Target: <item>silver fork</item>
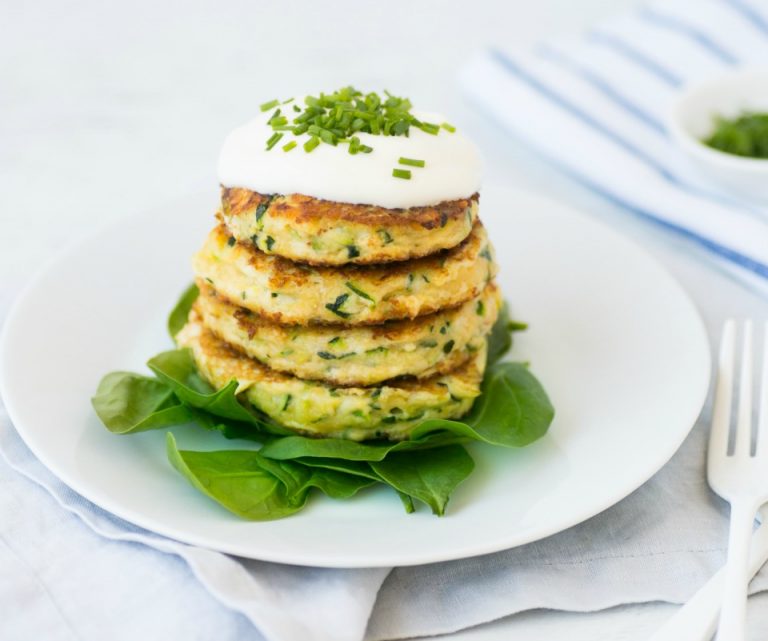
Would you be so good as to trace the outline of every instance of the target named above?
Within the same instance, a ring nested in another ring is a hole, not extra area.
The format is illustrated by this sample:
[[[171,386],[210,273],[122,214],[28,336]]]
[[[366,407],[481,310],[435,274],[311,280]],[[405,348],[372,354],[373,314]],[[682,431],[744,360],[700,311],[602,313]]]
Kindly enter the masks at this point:
[[[736,339],[736,322],[730,319],[724,326],[721,342],[718,375],[708,455],[708,478],[710,486],[731,505],[729,544],[722,609],[717,634],[718,641],[742,641],[745,637],[745,619],[748,582],[749,545],[758,508],[768,501],[768,323],[765,332],[759,421],[755,427],[756,447],[753,452],[752,389],[752,322],[745,320],[743,328],[741,368],[738,383],[738,407],[734,432],[733,452],[729,452],[733,391],[736,386],[734,371]]]

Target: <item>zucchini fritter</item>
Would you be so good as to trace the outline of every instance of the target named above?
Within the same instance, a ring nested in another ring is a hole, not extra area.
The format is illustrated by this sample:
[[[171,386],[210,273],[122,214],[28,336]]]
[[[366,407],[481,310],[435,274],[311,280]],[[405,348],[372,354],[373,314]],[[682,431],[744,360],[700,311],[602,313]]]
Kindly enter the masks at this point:
[[[245,189],[223,187],[221,193],[222,209],[217,215],[237,240],[250,242],[262,251],[297,261],[320,265],[365,264],[399,261],[425,256],[458,245],[469,235],[477,218],[479,196],[476,194],[466,199],[447,201],[431,206],[402,209],[388,209],[376,206],[334,202],[297,194],[283,195],[265,195]]]
[[[206,328],[238,350],[273,369],[307,379],[321,380],[340,385],[369,385],[397,377],[409,375],[423,378],[450,371],[467,360],[485,344],[487,334],[496,320],[501,300],[497,286],[492,281],[479,296],[459,306],[412,320],[393,321],[375,326],[340,327],[331,325],[319,326],[289,326],[277,324],[229,302],[209,286],[202,286],[195,306]]]
[[[410,431],[423,420],[434,418],[458,418],[468,412],[480,391],[487,349],[484,343],[471,359],[451,372],[424,380],[400,379],[372,387],[336,387],[326,383],[302,379],[275,371],[233,349],[205,328],[197,311],[192,309],[187,325],[175,336],[179,345],[190,349],[200,374],[216,389],[220,389],[233,379],[237,380],[239,397],[286,427],[307,435],[361,440],[374,438],[407,439]]]
[[[193,261],[199,284],[210,283],[220,295],[261,316],[282,324],[335,324],[352,325],[381,323],[388,320],[414,318],[463,303],[477,296],[494,277],[497,270],[492,249],[483,226],[478,221],[469,237],[457,247],[419,259],[382,265],[362,266],[350,265],[336,268],[305,265],[259,251],[249,244],[237,242],[222,224],[213,230]]]

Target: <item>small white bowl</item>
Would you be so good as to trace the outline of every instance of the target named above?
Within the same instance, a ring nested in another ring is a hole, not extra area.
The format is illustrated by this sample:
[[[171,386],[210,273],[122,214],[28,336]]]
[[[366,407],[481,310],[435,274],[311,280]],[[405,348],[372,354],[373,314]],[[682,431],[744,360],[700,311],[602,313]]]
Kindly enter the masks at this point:
[[[745,196],[762,201],[768,201],[768,160],[743,157],[713,149],[701,142],[714,132],[716,117],[734,118],[746,111],[768,113],[768,68],[750,68],[732,71],[707,81],[686,88],[671,109],[668,124],[670,134],[703,175],[726,188]]]

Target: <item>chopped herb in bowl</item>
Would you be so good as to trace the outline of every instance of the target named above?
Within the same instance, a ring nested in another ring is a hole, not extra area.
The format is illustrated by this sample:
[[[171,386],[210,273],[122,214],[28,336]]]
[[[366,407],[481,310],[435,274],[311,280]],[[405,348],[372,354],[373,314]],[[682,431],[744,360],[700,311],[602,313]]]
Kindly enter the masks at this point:
[[[717,116],[715,129],[711,135],[703,140],[704,144],[710,147],[729,154],[758,159],[768,159],[768,113],[760,113],[744,112],[737,118],[729,119]]]

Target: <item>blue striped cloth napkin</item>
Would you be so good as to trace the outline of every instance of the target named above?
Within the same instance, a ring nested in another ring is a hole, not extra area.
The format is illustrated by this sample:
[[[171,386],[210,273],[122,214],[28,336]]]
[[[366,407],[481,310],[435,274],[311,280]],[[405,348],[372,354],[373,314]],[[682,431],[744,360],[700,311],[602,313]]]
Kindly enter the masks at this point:
[[[544,41],[530,50],[522,51],[506,46],[495,47],[474,58],[461,72],[462,87],[477,107],[535,150],[559,170],[621,208],[682,237],[706,251],[717,266],[748,287],[768,297],[768,208],[725,192],[698,175],[667,133],[665,122],[673,100],[686,83],[699,81],[737,66],[768,65],[768,0],[667,0],[644,4],[632,13],[611,19],[577,37]]]

